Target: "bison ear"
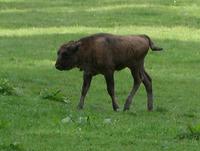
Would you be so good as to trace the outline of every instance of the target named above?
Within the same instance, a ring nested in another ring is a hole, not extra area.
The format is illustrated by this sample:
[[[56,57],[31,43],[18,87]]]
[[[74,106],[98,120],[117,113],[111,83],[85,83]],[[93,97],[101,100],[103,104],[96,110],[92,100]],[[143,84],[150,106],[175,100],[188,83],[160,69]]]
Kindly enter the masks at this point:
[[[75,41],[75,42],[71,44],[70,49],[73,53],[74,53],[79,50],[79,48],[81,45],[81,41]]]

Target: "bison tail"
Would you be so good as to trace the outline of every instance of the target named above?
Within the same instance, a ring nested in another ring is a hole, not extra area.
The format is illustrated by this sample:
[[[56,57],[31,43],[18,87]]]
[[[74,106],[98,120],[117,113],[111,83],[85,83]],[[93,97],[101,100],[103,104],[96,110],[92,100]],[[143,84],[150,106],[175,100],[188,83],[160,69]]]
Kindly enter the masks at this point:
[[[149,36],[145,35],[143,35],[144,37],[148,39],[150,48],[153,50],[151,51],[160,51],[164,49],[157,46],[155,46],[153,42],[150,38]]]

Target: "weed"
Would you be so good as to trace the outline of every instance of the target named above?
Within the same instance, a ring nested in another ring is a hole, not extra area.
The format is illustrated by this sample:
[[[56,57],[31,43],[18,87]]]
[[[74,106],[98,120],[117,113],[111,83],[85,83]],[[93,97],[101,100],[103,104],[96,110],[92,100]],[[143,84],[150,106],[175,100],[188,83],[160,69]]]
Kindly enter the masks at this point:
[[[21,144],[17,142],[13,142],[15,143],[12,143],[8,145],[0,145],[0,150],[7,151],[24,151],[24,150]]]
[[[177,134],[177,138],[182,139],[190,139],[199,140],[200,138],[200,124],[194,126],[188,125],[187,130],[187,132],[184,132],[178,135]]]
[[[12,85],[8,79],[0,79],[0,94],[3,95],[11,95],[15,94],[15,89],[13,85]]]
[[[42,90],[41,90],[39,95],[40,95],[41,98],[44,99],[56,101],[61,102],[68,104],[70,104],[70,99],[66,97],[62,96],[61,91],[60,89],[50,89],[46,88]]]

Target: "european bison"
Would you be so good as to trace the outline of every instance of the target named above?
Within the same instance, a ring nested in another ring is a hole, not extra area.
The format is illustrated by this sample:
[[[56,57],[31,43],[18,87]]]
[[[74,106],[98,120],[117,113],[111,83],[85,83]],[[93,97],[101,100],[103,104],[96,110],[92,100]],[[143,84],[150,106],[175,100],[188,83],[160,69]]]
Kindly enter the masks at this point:
[[[134,81],[134,83],[131,91],[127,98],[124,106],[124,110],[128,110],[132,101],[133,97],[138,89],[142,81],[146,89],[147,95],[147,107],[150,112],[153,108],[153,103],[152,82],[151,78],[145,70],[144,67],[144,59],[150,47],[154,51],[159,51],[163,49],[155,46],[151,39],[146,35],[132,35],[124,36],[116,35],[105,33],[100,33],[85,37],[84,37],[76,41],[71,41],[62,45],[59,49],[57,53],[57,60],[55,66],[58,70],[69,70],[76,67],[84,71],[83,76],[83,82],[81,95],[79,104],[77,108],[82,109],[84,104],[84,99],[89,88],[91,83],[92,77],[98,74],[103,74],[105,78],[107,85],[107,90],[112,100],[113,111],[117,111],[119,107],[115,97],[114,84],[114,71],[124,69],[122,68],[128,67],[131,71]]]

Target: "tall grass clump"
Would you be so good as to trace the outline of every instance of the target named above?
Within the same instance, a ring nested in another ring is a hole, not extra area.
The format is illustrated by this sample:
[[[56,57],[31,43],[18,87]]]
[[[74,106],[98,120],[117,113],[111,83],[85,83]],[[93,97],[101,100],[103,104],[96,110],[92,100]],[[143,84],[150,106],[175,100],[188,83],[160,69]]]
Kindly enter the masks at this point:
[[[179,139],[189,139],[200,140],[200,124],[196,125],[193,125],[195,126],[189,125],[188,124],[187,131],[188,132],[184,132],[182,133],[177,136]]]
[[[15,94],[15,89],[13,85],[12,85],[8,79],[0,79],[0,95],[11,95]]]

